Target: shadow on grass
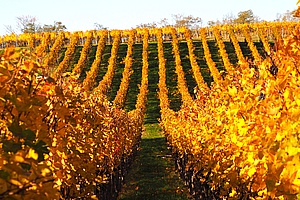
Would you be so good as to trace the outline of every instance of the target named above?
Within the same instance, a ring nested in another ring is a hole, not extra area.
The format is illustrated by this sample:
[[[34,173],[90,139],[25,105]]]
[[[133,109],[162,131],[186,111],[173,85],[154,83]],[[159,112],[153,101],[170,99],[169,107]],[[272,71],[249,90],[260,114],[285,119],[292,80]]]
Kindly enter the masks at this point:
[[[187,191],[174,168],[174,164],[172,159],[170,150],[168,149],[163,136],[155,135],[151,138],[147,137],[143,137],[141,144],[141,149],[132,166],[126,179],[126,183],[123,187],[123,189],[118,199],[121,200],[167,200],[188,200]]]

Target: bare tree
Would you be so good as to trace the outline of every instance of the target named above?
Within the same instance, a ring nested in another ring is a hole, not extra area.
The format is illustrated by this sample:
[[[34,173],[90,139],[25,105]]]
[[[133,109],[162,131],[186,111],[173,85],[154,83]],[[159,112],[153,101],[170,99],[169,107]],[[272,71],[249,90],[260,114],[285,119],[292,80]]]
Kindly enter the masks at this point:
[[[175,27],[186,27],[192,29],[197,29],[201,27],[202,25],[202,19],[198,17],[195,17],[191,15],[185,16],[181,14],[175,14],[177,15],[172,15],[173,19],[175,23],[174,24]]]
[[[207,23],[209,27],[210,25],[210,27],[222,24],[222,22],[218,20],[216,21],[210,20],[211,21],[207,21],[209,22]]]
[[[202,25],[202,19],[198,17],[193,17],[192,15],[186,16],[185,16],[181,14],[175,14],[177,15],[172,15],[173,21],[175,23],[169,23],[169,20],[166,18],[161,19],[159,22],[157,22],[145,23],[137,25],[137,28],[152,28],[163,27],[172,26],[176,28],[182,27],[186,27],[192,29],[197,29],[201,27]]]
[[[236,17],[231,13],[229,13],[223,16],[222,24],[234,24]]]
[[[5,29],[7,34],[11,34],[16,33],[15,29],[10,25],[5,25]]]
[[[296,15],[297,10],[289,11],[288,9],[286,12],[282,14],[278,13],[277,15],[277,19],[274,21],[289,22],[298,22],[299,20],[299,19]]]
[[[157,23],[161,26],[159,27],[165,27],[170,26],[170,25],[167,18],[164,18],[162,19]]]
[[[157,27],[157,23],[155,22],[151,22],[153,23],[146,23],[137,25],[137,28],[156,28]]]
[[[165,27],[170,26],[170,25],[167,18],[164,18],[162,19],[158,22],[143,23],[136,26],[138,28],[150,28]]]
[[[9,34],[20,32],[23,33],[32,33],[51,32],[55,32],[57,33],[62,31],[66,31],[66,26],[59,21],[55,21],[53,25],[50,25],[44,24],[43,27],[42,27],[35,17],[29,16],[20,16],[22,17],[17,17],[17,26],[18,27],[14,28],[10,25],[5,25],[6,31]]]
[[[28,15],[27,16],[23,16],[17,17],[17,29],[23,33],[33,33],[40,32],[41,28],[41,25],[38,23],[36,18],[32,16]]]
[[[251,10],[243,11],[239,12],[237,17],[236,17],[231,13],[223,16],[223,17],[222,21],[216,20],[218,21],[213,21],[213,20],[208,22],[208,26],[212,26],[222,24],[240,24],[251,23],[260,22],[261,20],[258,16],[254,15],[252,10],[250,9]]]
[[[94,23],[95,30],[107,30],[108,28],[109,27],[105,27],[104,25],[98,23]]]

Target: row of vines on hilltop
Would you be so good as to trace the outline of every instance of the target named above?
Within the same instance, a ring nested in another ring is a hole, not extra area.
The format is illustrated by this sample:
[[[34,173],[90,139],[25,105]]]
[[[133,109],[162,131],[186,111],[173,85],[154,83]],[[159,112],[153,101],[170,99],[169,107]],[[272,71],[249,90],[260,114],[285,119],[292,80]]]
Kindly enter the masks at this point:
[[[255,39],[260,38],[264,43],[264,39],[278,40],[288,36],[297,24],[293,22],[267,22],[263,23],[242,25],[230,25],[231,29],[234,33],[239,39],[243,38],[243,39],[247,38],[249,33],[250,37]],[[41,45],[40,44],[44,43],[46,38],[48,38],[48,44],[55,40],[59,33],[49,33],[35,34],[26,33],[18,35],[14,34],[2,36],[0,36],[0,48],[4,48],[12,45],[18,47],[29,47],[33,48]],[[97,38],[99,37],[98,33],[103,31],[87,31],[85,32],[75,32],[79,35],[79,40],[78,45],[90,44],[93,45],[98,45],[98,41]],[[212,36],[211,40],[212,39],[218,39],[219,36],[214,33],[216,27],[211,27],[209,28],[203,28],[208,37]],[[229,35],[231,35],[230,30],[227,30],[228,25],[223,25],[225,26],[220,26],[222,34],[221,33],[222,38],[229,38]],[[73,33],[68,32],[64,32],[65,39],[64,45],[68,45],[72,37]],[[186,28],[176,28],[177,33],[180,35],[180,40],[185,39],[184,33]],[[171,36],[171,31],[164,31],[163,36],[163,41],[170,40]],[[199,39],[199,30],[192,30],[191,35],[192,39]],[[127,42],[128,37],[126,33],[121,36],[121,42]],[[149,40],[153,41],[157,41],[155,34],[150,34]],[[142,37],[135,35],[134,40],[136,42],[142,41]],[[110,37],[105,38],[105,43],[112,43],[112,38]],[[165,30],[171,27],[166,27]],[[107,35],[108,36],[110,35],[105,31]],[[116,30],[112,30],[113,33]],[[247,31],[246,35],[244,31]],[[266,48],[266,49],[268,53],[268,49]],[[123,31],[126,32],[127,30]]]
[[[98,86],[94,87],[95,79],[101,60],[108,31],[101,31],[97,37],[99,38],[96,56],[90,71],[82,84],[79,80],[79,75],[84,68],[91,45],[92,36],[96,36],[91,32],[87,33],[85,41],[80,58],[72,72],[65,74],[68,69],[80,37],[79,33],[68,34],[63,32],[52,38],[50,34],[44,34],[38,47],[31,45],[29,50],[16,50],[12,47],[7,49],[1,56],[0,71],[0,107],[1,111],[0,122],[1,137],[0,160],[0,199],[74,199],[79,197],[86,199],[115,199],[123,181],[126,172],[138,147],[143,129],[143,121],[146,107],[148,86],[148,42],[143,43],[143,72],[140,90],[136,104],[136,109],[126,113],[120,106],[124,100],[131,71],[133,37],[135,33],[129,32],[129,46],[126,69],[123,74],[123,87],[119,89],[123,94],[119,97],[115,106],[107,100],[106,93],[110,86],[116,67],[116,58],[121,36],[121,31],[110,32],[114,42],[107,72]],[[70,39],[63,60],[58,64],[59,52],[63,45],[66,38]],[[141,30],[138,34],[148,41],[149,33]]]
[[[206,43],[206,33],[204,29],[200,29],[206,62],[215,81],[210,88],[203,86],[199,89],[197,99],[187,104],[185,97],[186,93],[180,89],[184,84],[184,78],[178,78],[178,86],[182,99],[182,108],[176,113],[169,108],[168,91],[166,85],[165,62],[162,51],[162,34],[158,31],[159,71],[159,93],[161,112],[161,123],[174,155],[177,167],[195,199],[299,199],[300,193],[300,159],[299,116],[300,111],[299,92],[299,68],[300,42],[298,36],[300,32],[299,26],[289,26],[290,37],[283,39],[274,33],[274,37],[278,38],[276,45],[277,50],[271,50],[263,27],[258,27],[259,37],[263,44],[266,53],[265,58],[259,54],[251,35],[251,27],[244,25],[240,27],[225,26],[221,27],[214,27],[213,31],[227,74],[220,76]],[[225,30],[229,33],[239,60],[238,66],[234,67],[230,64],[220,34]],[[254,61],[247,63],[243,55],[235,34],[239,31],[243,34],[253,55]],[[191,62],[193,64],[193,45],[188,45]],[[178,59],[176,45],[173,45],[174,59]],[[176,69],[177,74],[184,77],[183,72]],[[194,74],[195,79],[202,80]],[[177,37],[173,33],[172,37]]]

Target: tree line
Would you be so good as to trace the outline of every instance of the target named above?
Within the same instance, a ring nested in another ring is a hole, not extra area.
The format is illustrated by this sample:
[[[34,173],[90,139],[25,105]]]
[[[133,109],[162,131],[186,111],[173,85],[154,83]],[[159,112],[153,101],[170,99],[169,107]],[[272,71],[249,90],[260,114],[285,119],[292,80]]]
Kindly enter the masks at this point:
[[[233,24],[231,25],[238,24],[245,24],[262,22],[265,20],[260,19],[260,17],[254,14],[252,10],[250,9],[251,10],[242,11],[237,14],[237,17],[236,17],[232,14],[228,14],[224,16],[222,20],[210,21],[208,21],[208,26],[220,25],[225,24]],[[276,19],[273,21],[281,22],[285,22],[283,21],[290,22],[295,22],[300,20],[298,19],[300,18],[296,17],[296,10],[291,11],[287,10],[286,12],[282,14],[278,13]]]
[[[30,16],[26,16],[16,17],[17,25],[15,29],[10,25],[5,26],[8,34],[19,32],[24,33],[30,33],[53,32],[57,32],[66,31],[67,27],[60,21],[56,21],[52,24],[47,24],[41,25],[38,21],[36,17]],[[174,14],[171,19],[163,18],[158,22],[142,23],[136,26],[136,28],[154,28],[161,27],[172,26],[176,28],[181,27],[186,27],[190,29],[198,29],[203,26],[203,20],[199,17],[191,16],[193,15]],[[255,15],[251,9],[250,10],[242,11],[237,14],[237,16],[230,14],[225,15],[222,20],[208,21],[207,25],[210,26],[220,25],[227,24],[246,24],[260,22],[264,21],[259,16]],[[275,21],[299,21],[296,10],[292,11],[289,10],[282,14],[277,14]],[[94,23],[94,29],[97,30],[110,29],[99,23]]]
[[[20,32],[23,33],[33,33],[52,32],[58,32],[65,31],[68,29],[67,28],[62,22],[58,21],[54,21],[54,23],[52,24],[46,24],[42,25],[38,22],[37,18],[29,15],[25,16],[21,16],[16,18],[17,26],[15,27],[10,26],[12,25],[6,25],[5,27],[8,34]]]

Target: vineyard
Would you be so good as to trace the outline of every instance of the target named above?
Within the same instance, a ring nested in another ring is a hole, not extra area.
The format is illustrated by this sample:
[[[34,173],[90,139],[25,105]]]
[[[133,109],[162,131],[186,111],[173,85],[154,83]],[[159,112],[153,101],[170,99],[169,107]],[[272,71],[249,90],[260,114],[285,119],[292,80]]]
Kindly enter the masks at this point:
[[[196,30],[170,27],[151,29],[114,30],[12,35],[0,36],[0,106],[1,112],[0,123],[1,137],[0,160],[0,199],[116,199],[140,145],[145,124],[160,123],[180,176],[194,199],[300,199],[300,145],[299,141],[300,91],[300,52],[299,25],[295,23],[279,23],[271,22],[248,25],[218,26]]]

